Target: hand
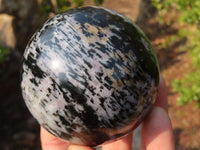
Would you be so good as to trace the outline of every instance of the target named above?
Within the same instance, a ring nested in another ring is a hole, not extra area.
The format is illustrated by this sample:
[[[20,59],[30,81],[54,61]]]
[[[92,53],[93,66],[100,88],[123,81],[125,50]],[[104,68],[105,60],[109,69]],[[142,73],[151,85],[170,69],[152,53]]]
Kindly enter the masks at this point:
[[[174,150],[173,132],[172,129],[171,122],[167,113],[167,96],[165,82],[163,78],[161,76],[160,87],[159,85],[159,90],[153,110],[143,122],[142,127],[142,141],[140,150]],[[42,149],[45,150],[96,150],[93,148],[85,146],[73,145],[68,142],[65,142],[54,136],[41,127],[41,137]],[[132,133],[131,133],[124,138],[115,142],[109,144],[103,145],[102,150],[131,150],[132,146]]]

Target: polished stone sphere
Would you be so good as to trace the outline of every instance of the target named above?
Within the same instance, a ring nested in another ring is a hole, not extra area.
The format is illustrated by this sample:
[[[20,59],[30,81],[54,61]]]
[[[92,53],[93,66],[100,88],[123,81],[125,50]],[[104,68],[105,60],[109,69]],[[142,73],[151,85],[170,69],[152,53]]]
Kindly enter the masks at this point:
[[[69,10],[63,13],[59,14],[47,21],[39,31],[35,33],[27,46],[23,56],[23,61],[21,71],[21,84],[22,94],[26,104],[31,113],[46,130],[58,137],[76,144],[91,146],[95,146],[119,139],[135,129],[149,112],[155,100],[158,89],[159,81],[159,70],[157,58],[148,39],[137,25],[124,16],[112,10],[100,7],[82,7]]]

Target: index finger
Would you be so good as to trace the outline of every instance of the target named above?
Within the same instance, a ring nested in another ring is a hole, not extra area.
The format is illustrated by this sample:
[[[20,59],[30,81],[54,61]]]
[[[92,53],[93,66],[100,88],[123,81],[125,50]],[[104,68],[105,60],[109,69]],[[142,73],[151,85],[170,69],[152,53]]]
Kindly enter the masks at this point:
[[[167,91],[166,84],[164,79],[161,75],[160,77],[160,81],[159,88],[155,103],[154,102],[154,106],[157,106],[163,108],[166,112],[168,109],[168,104]]]

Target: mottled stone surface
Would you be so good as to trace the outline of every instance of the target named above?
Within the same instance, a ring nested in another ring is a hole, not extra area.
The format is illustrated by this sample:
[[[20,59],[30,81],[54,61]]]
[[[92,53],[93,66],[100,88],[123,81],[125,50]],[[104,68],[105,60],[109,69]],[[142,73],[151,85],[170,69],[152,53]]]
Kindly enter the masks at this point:
[[[24,56],[21,74],[21,83],[22,93],[27,106],[32,114],[44,128],[53,134],[63,139],[68,140],[74,143],[92,146],[98,145],[110,140],[116,140],[134,129],[142,120],[151,107],[155,99],[158,88],[159,80],[159,72],[157,60],[151,45],[145,35],[137,26],[124,16],[108,9],[96,7],[85,7],[74,9],[58,15],[46,22],[39,32],[33,36],[25,51]]]

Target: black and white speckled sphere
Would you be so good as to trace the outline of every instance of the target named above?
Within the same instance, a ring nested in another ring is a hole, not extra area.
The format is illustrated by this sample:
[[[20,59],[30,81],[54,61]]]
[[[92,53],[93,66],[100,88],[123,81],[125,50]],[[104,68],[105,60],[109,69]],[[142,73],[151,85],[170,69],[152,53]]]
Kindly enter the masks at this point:
[[[21,85],[23,97],[27,106],[32,114],[44,128],[59,138],[70,141],[76,144],[94,146],[117,139],[127,134],[138,126],[150,109],[155,100],[158,88],[159,80],[159,72],[158,63],[155,54],[149,41],[141,30],[132,22],[124,16],[114,11],[99,7],[83,7],[70,10],[58,15],[47,21],[39,31],[33,36],[26,49],[24,55],[21,73]]]

